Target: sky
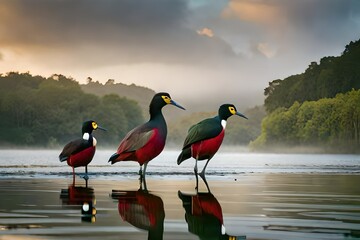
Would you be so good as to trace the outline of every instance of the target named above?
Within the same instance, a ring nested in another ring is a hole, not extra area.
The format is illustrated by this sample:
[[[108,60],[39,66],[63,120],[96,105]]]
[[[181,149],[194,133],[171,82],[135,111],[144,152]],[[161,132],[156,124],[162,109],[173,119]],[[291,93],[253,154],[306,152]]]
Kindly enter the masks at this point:
[[[323,56],[339,56],[350,41],[357,41],[360,37],[360,1],[354,0],[150,0],[0,0],[0,74],[12,71],[25,72],[46,77],[56,74],[61,74],[73,78],[81,83],[86,83],[87,76],[104,84],[109,79],[128,84],[134,84],[150,88],[158,92],[166,91],[179,102],[199,107],[205,110],[212,109],[225,102],[232,103],[243,109],[262,104],[264,99],[263,91],[271,80],[286,78],[291,75],[302,73],[312,61],[319,62]]]

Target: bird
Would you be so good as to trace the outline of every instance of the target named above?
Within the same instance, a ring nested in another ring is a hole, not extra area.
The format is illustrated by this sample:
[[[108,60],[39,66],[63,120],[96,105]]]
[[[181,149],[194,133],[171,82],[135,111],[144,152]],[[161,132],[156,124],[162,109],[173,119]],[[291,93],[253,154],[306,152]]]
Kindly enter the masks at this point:
[[[84,222],[96,222],[96,210],[95,205],[96,201],[93,187],[88,187],[88,180],[85,179],[85,186],[76,186],[75,182],[69,185],[67,189],[61,189],[60,199],[62,200],[62,204],[72,206],[70,207],[76,209],[81,208],[81,220]]]
[[[169,93],[161,92],[154,95],[150,103],[149,108],[150,117],[149,121],[136,127],[126,134],[126,135],[120,143],[116,152],[110,157],[109,162],[113,164],[120,161],[135,161],[139,163],[140,167],[139,175],[141,184],[145,178],[146,170],[148,162],[150,161],[160,154],[164,148],[167,135],[167,125],[161,110],[165,106],[170,104],[184,110],[186,109],[171,99]],[[144,164],[144,170],[141,169]]]
[[[87,170],[87,166],[92,160],[95,153],[97,141],[92,135],[92,131],[99,129],[106,131],[106,129],[100,126],[93,120],[89,120],[82,123],[82,138],[77,139],[72,141],[65,145],[62,151],[59,156],[60,162],[67,161],[67,164],[72,167],[73,173],[73,179],[75,175],[75,171],[74,169],[81,166],[85,166],[85,174],[84,179],[88,179]]]
[[[209,162],[221,146],[224,137],[226,124],[229,117],[235,115],[248,119],[245,115],[237,111],[236,107],[232,104],[222,104],[219,108],[217,117],[209,118],[205,119],[194,125],[189,128],[187,137],[185,139],[182,150],[177,159],[177,164],[180,165],[184,161],[192,157],[195,159],[195,165],[194,170],[196,178],[198,184],[198,166],[197,168],[198,161],[207,160],[207,161],[203,169],[200,173],[200,176],[204,181],[207,186],[207,183],[205,177],[205,170]],[[196,188],[197,190],[198,185],[197,183]]]
[[[178,193],[178,197],[181,199],[183,207],[185,210],[185,219],[187,223],[188,227],[188,231],[198,236],[200,240],[204,239],[208,240],[212,239],[221,240],[235,240],[246,239],[246,236],[233,236],[226,233],[226,229],[224,225],[224,221],[222,209],[220,204],[214,195],[210,192],[199,192],[195,194],[188,194],[182,193],[179,189]]]
[[[163,240],[165,212],[163,200],[158,196],[150,193],[146,190],[142,189],[137,190],[139,191],[132,191],[112,190],[111,198],[118,200],[118,210],[119,214],[123,220],[138,228],[148,231],[148,240]]]

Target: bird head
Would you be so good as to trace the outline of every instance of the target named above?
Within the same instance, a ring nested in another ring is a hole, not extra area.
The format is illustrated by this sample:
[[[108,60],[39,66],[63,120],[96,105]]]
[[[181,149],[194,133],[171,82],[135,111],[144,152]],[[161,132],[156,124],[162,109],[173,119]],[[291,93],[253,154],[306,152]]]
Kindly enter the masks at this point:
[[[91,120],[87,121],[85,121],[82,126],[82,134],[87,133],[91,134],[93,130],[101,129],[102,130],[106,131],[106,129],[98,125],[95,121]]]
[[[175,106],[181,109],[185,110],[185,108],[180,105],[173,100],[171,98],[169,94],[165,92],[161,92],[156,94],[155,94],[150,104],[150,111],[152,107],[153,108],[157,108],[160,109],[168,104],[174,105]]]
[[[219,109],[218,114],[221,119],[227,120],[230,116],[235,115],[242,117],[246,119],[249,119],[246,116],[241,113],[237,111],[236,107],[232,104],[222,104]]]

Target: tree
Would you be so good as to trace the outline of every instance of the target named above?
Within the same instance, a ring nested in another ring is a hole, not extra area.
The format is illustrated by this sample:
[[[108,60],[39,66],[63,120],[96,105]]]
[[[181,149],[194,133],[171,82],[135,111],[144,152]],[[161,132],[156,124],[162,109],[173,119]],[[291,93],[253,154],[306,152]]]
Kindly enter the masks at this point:
[[[348,44],[340,57],[325,57],[321,59],[319,64],[316,62],[311,62],[309,66],[304,73],[288,77],[282,80],[278,79],[270,82],[268,87],[264,89],[264,94],[266,97],[264,104],[267,111],[270,112],[274,111],[276,108],[281,107],[289,108],[295,101],[302,103],[306,101],[314,101],[323,98],[333,98],[339,93],[345,93],[353,89],[360,89],[360,40]]]
[[[0,143],[10,145],[20,145],[43,146],[58,144],[64,144],[70,140],[79,137],[81,133],[81,125],[83,121],[91,119],[97,121],[109,130],[109,135],[95,133],[100,137],[103,144],[118,144],[119,139],[136,124],[143,120],[140,107],[134,101],[119,97],[118,95],[108,96],[101,98],[92,94],[84,93],[81,89],[79,84],[73,79],[60,74],[55,74],[46,79],[40,76],[33,76],[28,73],[12,73],[0,76],[0,125]]]

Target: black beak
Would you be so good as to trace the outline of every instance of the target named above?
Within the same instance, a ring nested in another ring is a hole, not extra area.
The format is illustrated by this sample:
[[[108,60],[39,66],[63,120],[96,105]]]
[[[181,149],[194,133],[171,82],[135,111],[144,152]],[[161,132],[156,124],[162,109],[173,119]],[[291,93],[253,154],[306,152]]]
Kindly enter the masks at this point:
[[[106,131],[108,130],[98,125],[98,129],[105,131]]]
[[[236,112],[235,115],[237,115],[246,119],[248,119],[246,116],[239,112]]]
[[[186,110],[186,109],[174,101],[172,100],[170,100],[170,104],[171,104],[181,109]]]

